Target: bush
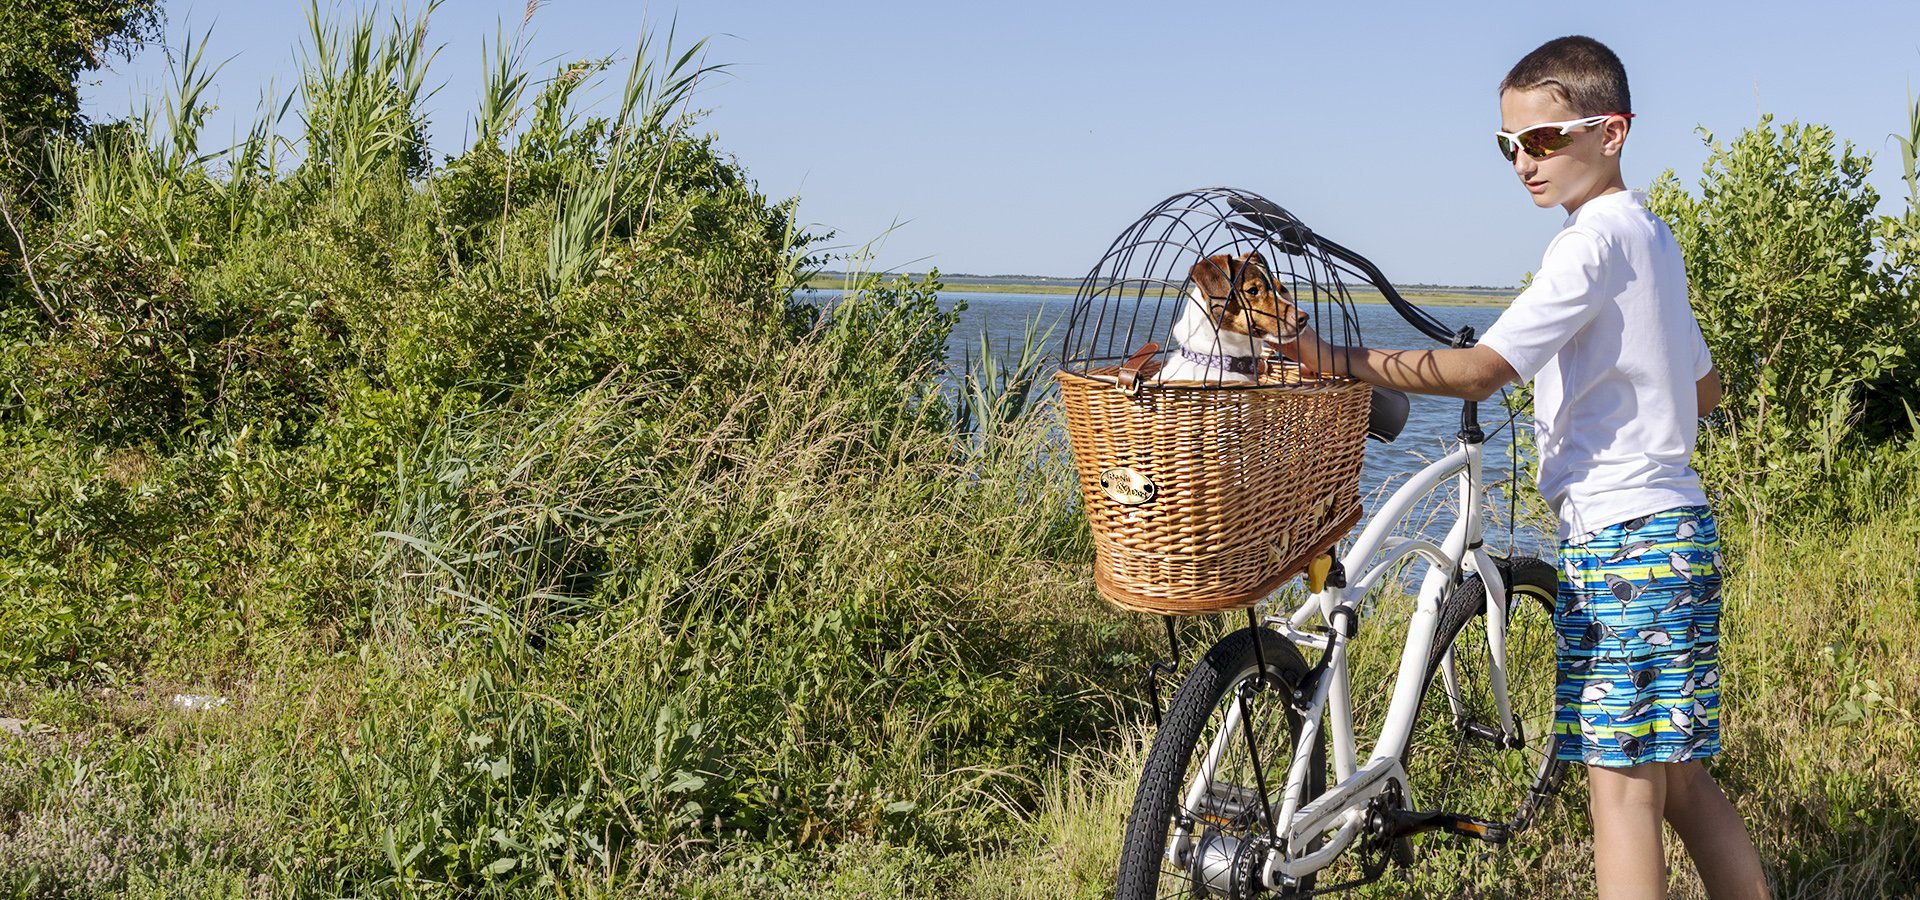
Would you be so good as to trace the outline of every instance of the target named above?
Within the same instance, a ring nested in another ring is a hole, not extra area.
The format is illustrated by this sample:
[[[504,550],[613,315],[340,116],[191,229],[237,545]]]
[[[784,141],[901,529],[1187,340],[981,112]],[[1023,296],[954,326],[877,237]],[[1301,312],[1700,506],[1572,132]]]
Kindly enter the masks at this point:
[[[592,119],[570,105],[606,62],[568,65],[534,100],[523,132],[510,53],[495,54],[481,142],[435,167],[418,144],[419,22],[317,21],[315,68],[301,80],[311,117],[299,166],[276,166],[269,125],[211,169],[193,150],[197,76],[188,64],[171,114],[103,129],[55,154],[65,200],[25,235],[57,279],[0,307],[0,523],[0,702],[72,737],[0,746],[0,890],[56,897],[155,893],[503,895],[595,883],[644,890],[719,846],[748,857],[821,852],[864,840],[957,856],[992,844],[1038,793],[1037,776],[1061,743],[1093,742],[1123,706],[1106,688],[1138,657],[1135,636],[1098,608],[1082,575],[1088,540],[1063,458],[1047,449],[1047,422],[1006,413],[1008,387],[979,388],[964,440],[942,395],[944,347],[955,317],[937,304],[938,283],[856,275],[831,310],[795,296],[819,259],[788,202],[773,202],[678,113],[699,67],[644,41],[615,115]],[[166,705],[173,691],[229,695],[234,703],[195,720]]]
[[[1914,352],[1920,278],[1915,278],[1911,211],[1904,221],[1874,217],[1878,195],[1865,181],[1870,162],[1847,146],[1836,148],[1831,129],[1794,123],[1776,128],[1768,117],[1727,146],[1704,136],[1712,150],[1696,197],[1686,193],[1670,171],[1655,182],[1650,197],[1653,210],[1669,222],[1688,260],[1692,303],[1727,390],[1717,425],[1707,443],[1707,474],[1752,502],[1787,501],[1817,490],[1843,449],[1859,444],[1864,395],[1873,384],[1912,381],[1920,359]]]
[[[199,98],[211,79],[194,47],[180,55],[167,111],[96,129],[88,140],[57,141],[52,156],[61,202],[22,231],[45,279],[0,295],[0,436],[22,461],[0,486],[0,524],[25,536],[0,551],[0,576],[23,588],[4,602],[15,626],[5,670],[55,678],[122,676],[189,647],[197,634],[172,625],[219,612],[241,633],[261,620],[228,615],[234,608],[295,616],[311,633],[350,637],[365,615],[336,589],[358,559],[341,537],[395,486],[395,455],[418,442],[429,422],[499,406],[522,409],[608,381],[655,386],[652,398],[685,391],[724,409],[754,361],[806,340],[818,313],[792,299],[813,238],[792,225],[790,203],[770,203],[714,145],[671,116],[702,69],[643,41],[616,117],[586,120],[568,106],[579,77],[539,95],[530,129],[513,143],[500,131],[439,170],[424,170],[418,129],[424,21],[325,23],[313,7],[314,64],[300,82],[310,114],[301,164],[281,169],[272,150],[288,142],[266,118],[222,160],[198,153]],[[589,199],[619,212],[568,218]],[[114,461],[141,460],[137,483]],[[291,553],[271,541],[314,539]],[[511,122],[520,112],[511,102],[493,112]]]

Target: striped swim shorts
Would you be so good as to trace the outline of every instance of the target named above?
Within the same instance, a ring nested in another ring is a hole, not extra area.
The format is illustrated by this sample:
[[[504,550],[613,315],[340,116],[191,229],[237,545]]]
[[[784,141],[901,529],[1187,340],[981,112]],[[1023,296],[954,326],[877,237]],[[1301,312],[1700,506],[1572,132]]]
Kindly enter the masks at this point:
[[[1718,647],[1722,560],[1716,525],[1706,506],[1681,507],[1614,525],[1561,543],[1556,623],[1558,659],[1556,734],[1558,759],[1611,768],[1703,758],[1720,752]]]

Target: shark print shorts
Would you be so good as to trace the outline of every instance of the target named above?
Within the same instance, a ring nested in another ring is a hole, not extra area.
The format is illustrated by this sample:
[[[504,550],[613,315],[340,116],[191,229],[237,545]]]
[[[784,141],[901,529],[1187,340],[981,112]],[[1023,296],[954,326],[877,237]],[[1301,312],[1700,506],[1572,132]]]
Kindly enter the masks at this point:
[[[1556,623],[1558,659],[1556,734],[1558,759],[1611,768],[1703,758],[1719,752],[1719,683],[1718,648],[1722,561],[1716,525],[1706,506],[1678,508],[1621,523],[1561,543]]]

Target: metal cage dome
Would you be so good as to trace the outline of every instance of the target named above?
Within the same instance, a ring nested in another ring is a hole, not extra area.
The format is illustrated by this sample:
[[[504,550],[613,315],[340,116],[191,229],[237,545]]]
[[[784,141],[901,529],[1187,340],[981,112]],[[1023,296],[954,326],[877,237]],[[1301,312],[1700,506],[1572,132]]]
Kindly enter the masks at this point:
[[[1227,289],[1236,295],[1242,283],[1280,293],[1320,335],[1337,344],[1364,344],[1349,284],[1364,284],[1378,291],[1421,332],[1448,344],[1462,339],[1423,311],[1403,301],[1370,261],[1320,236],[1282,206],[1251,192],[1230,187],[1209,187],[1177,194],[1159,203],[1122,232],[1082,281],[1069,314],[1060,354],[1061,370],[1085,376],[1114,371],[1149,345],[1155,345],[1148,370],[1163,369],[1179,354],[1211,364],[1207,387],[1260,387],[1219,378],[1233,352],[1252,342],[1254,355],[1271,358],[1278,337],[1264,312],[1251,305],[1238,304],[1199,283],[1216,273],[1236,282]],[[1196,327],[1181,320],[1210,311],[1213,319]],[[1226,346],[1237,338],[1242,347]]]

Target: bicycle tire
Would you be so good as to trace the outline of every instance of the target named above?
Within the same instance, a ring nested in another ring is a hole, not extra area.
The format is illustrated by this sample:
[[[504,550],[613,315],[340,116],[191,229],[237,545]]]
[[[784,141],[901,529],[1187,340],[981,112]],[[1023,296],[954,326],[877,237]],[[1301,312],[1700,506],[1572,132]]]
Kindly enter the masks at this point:
[[[1492,700],[1485,632],[1486,586],[1478,574],[1467,577],[1447,594],[1440,607],[1440,620],[1426,667],[1422,706],[1407,759],[1416,804],[1507,825],[1509,834],[1518,834],[1535,821],[1564,781],[1567,764],[1554,758],[1554,690],[1557,674],[1553,618],[1557,593],[1557,569],[1529,556],[1496,561],[1506,587],[1508,696],[1520,728],[1521,746],[1503,746],[1484,729],[1499,730],[1499,716]],[[1455,718],[1446,690],[1433,687],[1448,647],[1455,647],[1455,668],[1466,721]]]
[[[1248,697],[1257,748],[1270,797],[1281,796],[1304,721],[1292,707],[1292,694],[1309,669],[1296,645],[1270,629],[1248,627],[1222,638],[1201,658],[1174,696],[1149,751],[1123,839],[1116,894],[1117,900],[1148,900],[1165,897],[1252,896],[1236,889],[1221,887],[1220,862],[1237,858],[1250,862],[1254,854],[1236,857],[1235,850],[1266,834],[1252,760],[1242,735],[1236,735],[1215,774],[1208,801],[1193,811],[1180,808],[1196,751],[1205,751],[1217,729],[1208,728],[1237,704],[1239,686],[1255,677],[1263,657],[1270,686]],[[1176,815],[1196,823],[1186,860],[1168,860],[1169,837]],[[1324,739],[1315,742],[1304,802],[1322,793],[1326,781]],[[1204,854],[1213,864],[1196,877],[1193,862]],[[1310,892],[1313,881],[1308,877],[1299,888]],[[1239,805],[1237,814],[1219,807]],[[1280,814],[1276,800],[1271,814]]]

